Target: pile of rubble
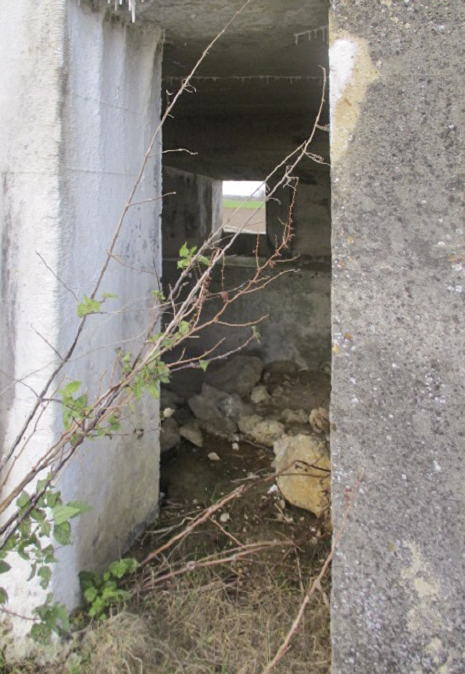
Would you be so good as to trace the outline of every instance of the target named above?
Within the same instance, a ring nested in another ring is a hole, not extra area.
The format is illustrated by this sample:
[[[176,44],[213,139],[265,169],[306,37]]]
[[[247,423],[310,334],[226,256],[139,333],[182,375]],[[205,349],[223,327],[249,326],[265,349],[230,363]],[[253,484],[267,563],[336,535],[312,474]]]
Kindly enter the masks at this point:
[[[201,448],[207,436],[220,436],[231,441],[232,448],[237,450],[242,439],[274,450],[274,466],[280,491],[291,504],[307,509],[320,516],[327,509],[330,477],[329,442],[329,413],[330,378],[327,373],[302,370],[292,361],[275,361],[265,365],[259,357],[239,355],[210,369],[195,382],[197,392],[188,391],[185,379],[174,377],[170,385],[162,390],[161,399],[162,420],[160,440],[162,452],[169,451],[184,439]]]

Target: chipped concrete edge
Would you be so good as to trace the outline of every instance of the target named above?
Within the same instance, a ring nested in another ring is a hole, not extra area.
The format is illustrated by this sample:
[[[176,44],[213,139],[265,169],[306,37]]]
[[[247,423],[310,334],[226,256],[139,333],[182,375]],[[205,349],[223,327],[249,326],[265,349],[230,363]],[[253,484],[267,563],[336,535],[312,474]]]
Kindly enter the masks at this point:
[[[331,156],[331,161],[334,166],[347,151],[354,131],[361,115],[362,105],[370,85],[380,77],[379,72],[372,62],[367,40],[353,35],[346,31],[338,29],[335,20],[330,20],[330,46],[329,51],[330,73]]]

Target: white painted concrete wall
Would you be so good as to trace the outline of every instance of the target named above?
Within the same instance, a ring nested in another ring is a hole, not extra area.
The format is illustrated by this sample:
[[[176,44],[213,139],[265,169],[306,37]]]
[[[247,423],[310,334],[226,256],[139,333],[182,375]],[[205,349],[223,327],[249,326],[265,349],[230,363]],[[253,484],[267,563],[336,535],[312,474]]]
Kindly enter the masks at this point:
[[[8,448],[15,437],[35,399],[34,391],[39,391],[55,365],[56,355],[36,332],[55,342],[58,329],[58,294],[57,281],[45,268],[36,253],[42,254],[52,268],[56,268],[59,249],[60,223],[60,155],[62,143],[61,104],[65,55],[64,50],[65,2],[46,3],[40,12],[34,11],[34,0],[19,0],[14,3],[0,3],[0,49],[3,66],[0,70],[0,168],[2,176],[0,195],[1,272],[0,353],[1,389],[0,394],[0,420],[2,452]],[[14,572],[2,576],[2,585],[6,583],[11,602],[9,608],[22,613],[39,603],[43,592],[32,583],[26,586],[24,565],[16,563]],[[50,410],[43,417],[33,440],[12,471],[8,485],[16,484],[18,476],[24,473],[41,447],[49,446],[53,439],[54,410]],[[26,622],[17,625],[20,635],[30,629]],[[9,490],[4,487],[2,496]]]
[[[161,32],[155,25],[126,24],[71,0],[46,3],[38,13],[33,0],[17,0],[0,6],[0,52],[4,65],[0,73],[0,145],[5,151],[0,161],[3,183],[0,199],[1,271],[3,308],[0,319],[0,369],[6,372],[2,377],[0,417],[4,448],[8,447],[34,401],[34,393],[22,384],[14,385],[13,378],[39,390],[58,357],[34,331],[39,331],[61,354],[72,342],[78,322],[75,299],[64,283],[80,298],[90,293],[103,263],[119,217],[160,114]],[[158,494],[158,410],[155,401],[144,401],[126,425],[124,437],[89,443],[63,474],[61,485],[65,499],[78,498],[92,505],[94,510],[75,525],[73,548],[62,549],[53,579],[55,598],[73,607],[79,599],[77,572],[83,568],[99,569],[122,552],[139,525],[156,514]],[[100,384],[104,386],[115,357],[115,349],[135,350],[150,316],[148,300],[160,270],[160,243],[161,137],[156,144],[135,201],[151,200],[130,209],[114,254],[121,262],[112,261],[101,290],[119,295],[105,304],[106,315],[90,317],[80,346],[65,377],[81,380],[91,400]],[[53,440],[63,427],[59,405],[41,420],[38,433],[18,463],[8,485],[31,464],[32,456]],[[8,578],[12,610],[29,611],[37,602],[20,568],[13,581]],[[62,282],[47,270],[36,253],[40,253]]]

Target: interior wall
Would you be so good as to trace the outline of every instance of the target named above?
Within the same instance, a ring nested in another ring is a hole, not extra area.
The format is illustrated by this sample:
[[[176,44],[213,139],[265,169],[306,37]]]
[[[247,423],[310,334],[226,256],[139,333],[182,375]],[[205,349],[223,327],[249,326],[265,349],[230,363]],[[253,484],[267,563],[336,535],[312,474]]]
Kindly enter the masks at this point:
[[[291,243],[283,253],[284,258],[299,257],[289,266],[296,270],[278,279],[259,292],[239,299],[228,311],[224,319],[231,323],[242,324],[265,315],[266,319],[260,326],[261,339],[248,346],[246,350],[259,354],[267,361],[285,358],[296,360],[301,367],[316,369],[330,360],[330,233],[331,229],[329,167],[304,158],[293,173],[299,180],[296,193],[289,187],[279,188],[266,206],[267,235],[259,238],[260,255],[270,255],[278,241],[282,240],[283,224],[289,220],[291,201],[296,197],[292,214],[294,233]],[[164,228],[165,251],[170,249],[169,235],[175,243],[175,255],[188,236],[187,223],[193,223],[190,241],[197,244],[203,240],[205,228],[202,229],[203,198],[196,186],[198,180],[190,173],[180,173],[179,166],[192,172],[201,170],[218,179],[263,180],[304,140],[310,122],[304,114],[283,119],[277,115],[243,117],[182,117],[170,121],[164,138],[165,148],[185,147],[197,154],[193,156],[186,153],[167,153],[167,159],[175,168],[164,169],[169,181],[165,180],[164,193],[172,186],[177,186],[177,195],[171,203],[165,199]],[[233,256],[225,266],[225,286],[233,287],[245,281],[254,273],[256,236],[241,234],[230,252]],[[251,328],[236,328],[213,325],[191,347],[196,354],[206,351],[221,339],[226,337],[225,352],[238,347],[249,339]],[[312,151],[326,158],[328,154],[328,133],[319,131]],[[175,262],[165,263],[164,278],[172,282],[177,273]],[[204,307],[204,319],[211,318],[218,305],[210,303]],[[268,182],[268,189],[273,188],[283,171],[283,166]],[[211,291],[220,290],[220,273],[211,285]],[[176,185],[172,183],[172,175],[177,178]]]
[[[209,177],[165,166],[163,172],[163,220],[162,233],[164,258],[178,258],[181,246],[186,243],[191,247],[200,244],[213,233],[220,230],[222,222],[222,181],[213,179]]]
[[[297,266],[291,262],[284,266],[288,273],[272,281],[266,288],[244,296],[235,301],[222,317],[222,321],[240,326],[213,325],[193,347],[198,354],[208,350],[224,338],[220,352],[226,353],[242,346],[252,335],[252,327],[239,327],[254,320],[259,321],[257,328],[260,336],[245,347],[244,352],[258,355],[266,362],[284,359],[294,360],[301,368],[315,370],[322,368],[331,360],[330,333],[330,267],[326,265],[308,263]],[[247,282],[254,273],[254,258],[231,258],[224,271],[225,287],[234,287]],[[203,319],[212,318],[220,305],[217,301],[205,305]],[[211,292],[218,292],[223,289],[219,272],[212,277]],[[284,268],[280,265],[271,272],[271,278]]]

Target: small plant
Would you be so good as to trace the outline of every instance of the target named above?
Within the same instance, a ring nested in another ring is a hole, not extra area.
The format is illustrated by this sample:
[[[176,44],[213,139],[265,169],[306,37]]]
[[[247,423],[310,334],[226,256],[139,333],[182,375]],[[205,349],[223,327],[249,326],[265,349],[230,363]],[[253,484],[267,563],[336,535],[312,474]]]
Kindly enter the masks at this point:
[[[105,619],[108,615],[108,609],[117,604],[127,601],[130,597],[130,593],[126,590],[121,589],[120,582],[124,577],[132,573],[139,567],[139,563],[133,558],[123,558],[112,563],[107,570],[101,577],[97,574],[85,571],[81,572],[79,576],[81,588],[85,601],[88,607],[88,614],[90,618]]]
[[[52,540],[62,546],[71,544],[71,527],[70,520],[90,510],[89,506],[78,501],[63,503],[60,492],[51,484],[54,477],[52,473],[46,478],[37,482],[37,499],[24,490],[15,502],[21,518],[15,532],[11,535],[7,543],[0,551],[0,574],[6,573],[12,568],[6,560],[11,552],[15,552],[30,564],[30,580],[36,576],[40,578],[40,585],[44,590],[48,588],[52,574],[51,565],[56,562]],[[44,603],[33,610],[35,622],[30,633],[35,641],[44,644],[48,643],[53,631],[60,635],[69,632],[68,613],[64,605],[53,603],[53,594],[49,593]],[[8,602],[8,595],[5,588],[0,587],[0,606]]]

